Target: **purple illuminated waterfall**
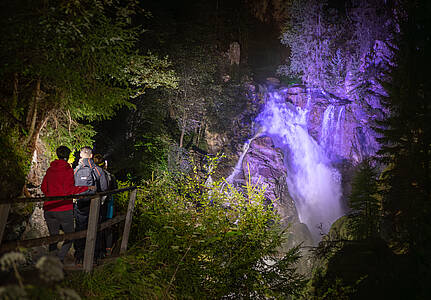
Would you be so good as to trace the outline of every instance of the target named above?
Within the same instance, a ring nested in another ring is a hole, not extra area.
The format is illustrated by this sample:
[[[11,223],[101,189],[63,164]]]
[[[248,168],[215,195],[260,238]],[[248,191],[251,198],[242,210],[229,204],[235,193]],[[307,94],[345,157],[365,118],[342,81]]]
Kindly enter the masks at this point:
[[[321,143],[317,143],[309,134],[307,128],[307,115],[310,109],[308,105],[304,108],[286,102],[279,92],[268,93],[268,98],[262,111],[256,121],[262,126],[263,132],[274,140],[275,145],[283,150],[287,172],[287,182],[290,194],[294,199],[298,212],[300,220],[307,225],[311,232],[315,241],[320,241],[320,232],[327,233],[332,223],[343,214],[340,203],[341,191],[339,171],[332,167],[326,153],[325,148],[336,143],[336,131],[341,129],[339,124],[344,109],[331,106],[325,111],[324,124],[322,124]]]
[[[333,105],[329,105],[324,112],[320,136],[320,141],[319,145],[323,148],[329,157],[334,153],[336,153],[337,147],[341,147],[343,136],[342,124],[344,119],[344,111],[345,107],[341,106],[337,107]]]

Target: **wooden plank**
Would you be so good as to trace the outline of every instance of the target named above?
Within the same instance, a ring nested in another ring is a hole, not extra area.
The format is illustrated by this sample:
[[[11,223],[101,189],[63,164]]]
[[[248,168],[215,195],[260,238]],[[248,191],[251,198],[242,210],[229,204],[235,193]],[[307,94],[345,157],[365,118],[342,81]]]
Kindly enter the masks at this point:
[[[83,268],[87,273],[92,271],[93,267],[94,255],[96,242],[97,232],[97,228],[99,217],[100,204],[101,196],[91,199],[89,216],[87,232],[85,248],[84,255]]]
[[[62,234],[44,237],[32,239],[11,241],[3,243],[0,247],[0,253],[8,252],[20,247],[27,248],[35,247],[49,244],[66,240],[72,240],[86,237],[87,233],[87,230],[80,231],[66,234]],[[98,226],[98,232],[112,226],[113,225],[121,222],[125,220],[126,215],[120,215],[104,222]]]
[[[120,250],[120,254],[124,254],[126,252],[129,236],[131,226],[134,207],[136,199],[137,189],[134,189],[134,190],[130,192],[130,198],[128,207],[126,217],[124,228],[121,245]]]
[[[10,205],[11,204],[0,204],[0,244],[1,246],[4,232],[6,226],[9,213]]]
[[[71,199],[94,198],[98,196],[104,196],[106,195],[115,194],[136,189],[136,186],[131,186],[133,187],[129,187],[113,190],[101,192],[95,194],[89,195],[81,195],[83,194],[77,195],[60,196],[48,197],[41,197],[19,198],[0,198],[0,204],[20,203],[35,202],[53,201],[60,200]]]

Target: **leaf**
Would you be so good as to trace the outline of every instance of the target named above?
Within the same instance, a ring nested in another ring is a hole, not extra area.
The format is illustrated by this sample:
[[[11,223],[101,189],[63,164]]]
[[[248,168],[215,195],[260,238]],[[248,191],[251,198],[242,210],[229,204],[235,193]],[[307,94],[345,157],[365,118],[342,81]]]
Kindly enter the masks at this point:
[[[175,231],[177,230],[175,228],[171,226],[166,225],[162,227],[164,228],[162,229],[169,229]]]

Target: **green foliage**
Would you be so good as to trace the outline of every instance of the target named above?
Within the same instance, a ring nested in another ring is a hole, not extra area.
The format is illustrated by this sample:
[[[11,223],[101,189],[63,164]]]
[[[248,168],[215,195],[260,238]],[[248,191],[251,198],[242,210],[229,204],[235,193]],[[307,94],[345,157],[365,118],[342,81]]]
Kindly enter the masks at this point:
[[[91,124],[83,124],[71,119],[66,120],[67,116],[60,111],[58,115],[48,119],[47,126],[43,128],[41,136],[46,145],[47,145],[51,155],[55,157],[55,150],[61,145],[69,147],[69,149],[79,149],[85,146],[91,145],[96,132]]]
[[[385,220],[394,230],[390,232],[391,240],[403,247],[418,254],[426,261],[428,266],[431,266],[430,252],[431,228],[428,221],[431,216],[431,141],[430,128],[431,108],[430,102],[431,92],[431,84],[428,65],[430,61],[430,8],[426,1],[411,2],[405,1],[400,6],[400,16],[398,20],[400,32],[395,41],[397,46],[393,48],[394,64],[389,70],[389,79],[383,82],[387,95],[382,98],[382,102],[391,113],[380,124],[379,133],[384,134],[380,140],[381,146],[380,153],[382,160],[389,165],[382,179],[385,188],[381,192],[385,214]]]
[[[205,179],[195,170],[192,174],[174,177],[170,174],[147,181],[140,187],[136,204],[130,242],[134,246],[127,256],[85,278],[72,279],[72,286],[78,284],[79,280],[84,279],[82,286],[89,297],[97,297],[111,299],[120,297],[145,298],[218,299],[222,297],[264,299],[268,297],[280,298],[297,294],[303,283],[301,276],[296,273],[294,264],[299,257],[297,247],[285,253],[279,253],[277,249],[283,240],[283,233],[280,229],[276,213],[264,206],[264,191],[260,187],[248,185],[242,194],[230,186],[227,191],[221,188],[222,180],[205,186]]]
[[[21,148],[17,147],[17,144],[13,137],[13,132],[16,130],[8,130],[8,134],[4,136],[0,135],[0,168],[3,172],[0,172],[0,191],[3,196],[18,196],[18,194],[21,190],[24,184],[24,180],[28,170],[29,170],[30,166],[28,162],[28,154]]]
[[[91,144],[95,131],[87,123],[112,117],[118,108],[124,105],[134,107],[129,101],[130,96],[141,94],[147,89],[161,87],[176,88],[176,78],[167,57],[161,58],[145,49],[138,51],[136,45],[141,33],[141,28],[132,25],[131,21],[141,10],[138,1],[119,1],[97,0],[64,1],[60,0],[38,1],[19,0],[0,4],[0,62],[3,67],[0,71],[0,94],[4,100],[0,107],[2,111],[0,136],[10,140],[11,134],[15,136],[14,147],[22,148],[31,155],[35,148],[37,138],[41,135],[53,150],[62,143],[73,148]],[[9,127],[18,128],[13,132],[8,131]],[[21,158],[29,162],[29,155]]]
[[[149,51],[145,56],[136,55],[131,57],[131,62],[125,69],[125,76],[136,90],[132,97],[135,98],[144,94],[146,89],[156,89],[160,87],[166,87],[174,89],[178,88],[178,78],[176,75],[174,70],[170,69],[172,65],[167,56],[163,58],[160,58]]]
[[[353,177],[352,182],[352,190],[349,199],[349,206],[351,210],[349,217],[351,221],[349,224],[349,228],[352,234],[355,239],[366,239],[378,236],[380,215],[380,204],[377,195],[378,192],[377,173],[376,167],[372,165],[371,159],[364,159],[357,167],[356,173]]]
[[[150,178],[153,173],[159,174],[162,172],[167,170],[167,153],[169,146],[169,141],[167,137],[163,136],[157,136],[143,135],[138,141],[135,145],[136,151],[141,154],[139,161],[140,162],[136,169],[139,170],[136,175],[142,178]]]

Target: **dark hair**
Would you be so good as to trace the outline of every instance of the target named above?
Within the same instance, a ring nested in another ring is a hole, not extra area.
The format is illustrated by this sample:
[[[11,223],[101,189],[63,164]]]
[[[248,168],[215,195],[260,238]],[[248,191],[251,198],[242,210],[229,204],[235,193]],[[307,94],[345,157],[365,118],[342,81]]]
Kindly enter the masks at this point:
[[[94,154],[93,159],[96,165],[97,165],[103,168],[105,164],[105,161],[102,155],[100,154]]]
[[[69,159],[69,158],[71,151],[68,147],[64,146],[61,146],[56,149],[57,158],[58,157],[60,159]]]

